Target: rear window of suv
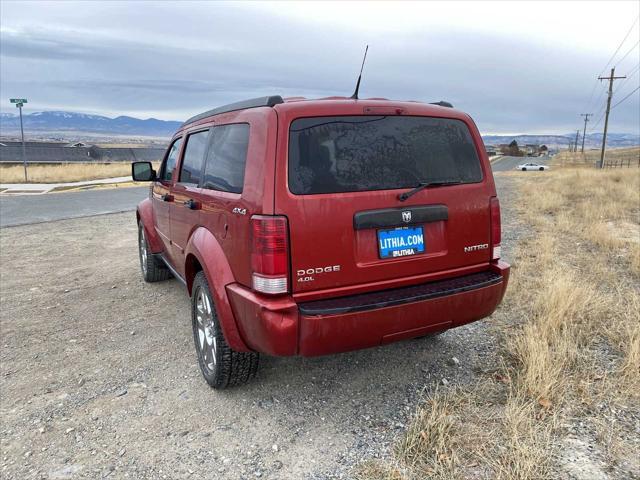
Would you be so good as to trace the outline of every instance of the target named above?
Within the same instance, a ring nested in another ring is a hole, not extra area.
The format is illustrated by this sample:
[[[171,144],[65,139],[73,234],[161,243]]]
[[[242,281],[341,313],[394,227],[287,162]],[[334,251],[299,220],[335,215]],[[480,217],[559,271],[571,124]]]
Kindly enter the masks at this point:
[[[290,128],[289,149],[289,190],[295,194],[314,194],[409,188],[415,187],[421,183],[446,182],[474,183],[482,180],[480,161],[470,132],[465,123],[459,120],[428,117],[402,116],[339,116],[304,118],[293,121]]]

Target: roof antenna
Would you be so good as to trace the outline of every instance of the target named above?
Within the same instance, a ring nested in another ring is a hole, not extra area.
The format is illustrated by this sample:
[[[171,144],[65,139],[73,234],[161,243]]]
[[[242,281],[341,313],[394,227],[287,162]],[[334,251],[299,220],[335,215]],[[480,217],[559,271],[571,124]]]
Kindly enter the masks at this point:
[[[363,69],[368,49],[368,45],[366,45],[366,47],[364,55],[360,72],[357,82],[355,90],[353,94],[353,95],[349,98],[358,100],[358,96],[361,79]]]

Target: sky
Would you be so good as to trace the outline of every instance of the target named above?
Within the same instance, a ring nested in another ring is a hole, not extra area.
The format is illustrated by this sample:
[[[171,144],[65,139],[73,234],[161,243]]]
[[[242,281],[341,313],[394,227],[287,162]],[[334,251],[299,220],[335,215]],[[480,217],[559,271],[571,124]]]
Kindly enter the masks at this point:
[[[336,95],[349,96],[353,92],[365,45],[370,45],[359,96],[430,102],[445,99],[474,118],[483,134],[568,133],[582,127],[581,113],[594,113],[587,130],[602,131],[606,82],[596,80],[615,66],[617,75],[630,75],[628,80],[614,82],[614,105],[639,86],[640,1],[573,2],[352,2],[125,2],[24,2],[0,0],[0,112],[16,112],[8,98],[28,98],[25,113],[46,110],[63,110],[106,115],[181,120],[219,105],[262,95],[320,97]],[[636,92],[612,110],[609,131],[640,134],[640,92]]]

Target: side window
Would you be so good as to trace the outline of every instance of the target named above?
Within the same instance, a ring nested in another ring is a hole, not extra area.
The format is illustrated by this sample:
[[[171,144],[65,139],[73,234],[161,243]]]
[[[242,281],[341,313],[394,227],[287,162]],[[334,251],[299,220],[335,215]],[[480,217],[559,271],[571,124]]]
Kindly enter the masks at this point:
[[[171,181],[173,171],[175,167],[182,142],[182,137],[173,142],[168,152],[167,156],[163,165],[161,169],[160,180],[165,181]]]
[[[245,169],[249,138],[249,124],[231,124],[214,127],[205,167],[203,187],[215,190],[236,193],[241,193],[243,188]]]
[[[208,130],[192,134],[188,136],[182,163],[179,181],[180,183],[199,184],[202,169],[204,156],[207,144],[209,134]]]

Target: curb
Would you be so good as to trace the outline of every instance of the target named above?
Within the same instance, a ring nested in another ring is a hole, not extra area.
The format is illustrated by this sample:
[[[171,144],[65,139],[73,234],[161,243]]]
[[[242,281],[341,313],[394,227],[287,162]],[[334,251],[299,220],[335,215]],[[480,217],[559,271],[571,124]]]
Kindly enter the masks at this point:
[[[40,195],[50,193],[71,192],[95,189],[103,188],[107,189],[112,188],[126,188],[146,185],[146,182],[135,182],[131,180],[111,182],[107,182],[103,179],[94,181],[61,183],[57,184],[4,184],[0,185],[0,195]]]

